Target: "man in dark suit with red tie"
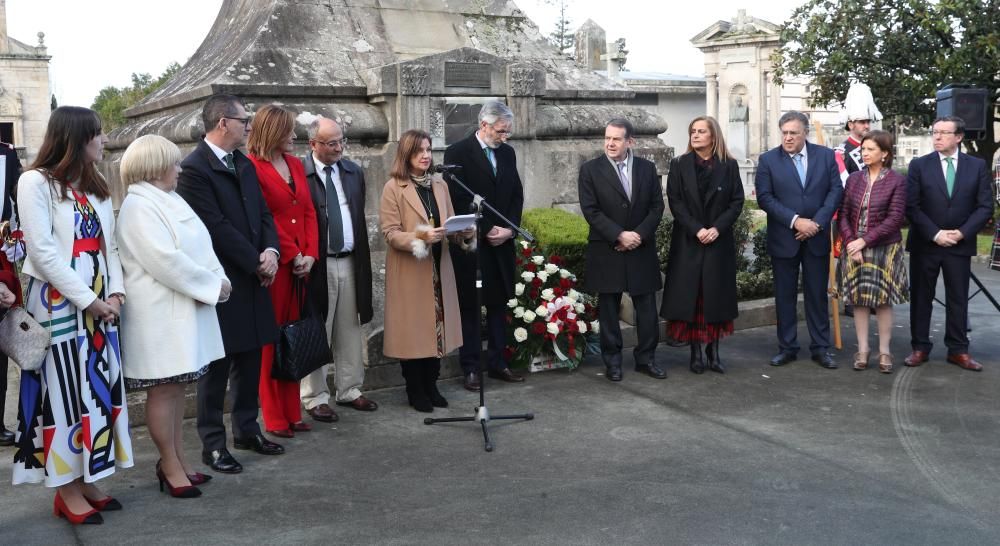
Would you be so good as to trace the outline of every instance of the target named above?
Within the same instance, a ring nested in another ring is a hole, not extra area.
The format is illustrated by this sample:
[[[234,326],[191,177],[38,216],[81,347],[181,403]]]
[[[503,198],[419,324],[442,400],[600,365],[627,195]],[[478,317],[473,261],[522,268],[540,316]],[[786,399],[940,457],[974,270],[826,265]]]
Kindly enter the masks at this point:
[[[13,147],[6,143],[0,142],[0,199],[0,221],[8,221],[11,217],[13,206],[12,196],[14,195],[13,190],[21,173],[21,164]],[[8,430],[3,423],[7,387],[8,357],[0,352],[0,446],[12,446],[15,438],[14,433]]]
[[[633,125],[627,119],[617,118],[605,125],[604,154],[583,164],[579,172],[578,185],[580,208],[590,227],[585,255],[586,289],[597,293],[602,357],[606,367],[606,378],[612,381],[622,381],[622,338],[619,323],[619,310],[623,292],[628,292],[633,302],[638,340],[633,352],[636,371],[658,379],[666,379],[666,372],[655,363],[655,349],[658,342],[658,318],[655,299],[662,282],[656,248],[655,234],[665,208],[660,179],[652,162],[635,156],[631,149],[635,142]]]
[[[927,361],[932,347],[929,330],[938,274],[943,273],[946,301],[946,324],[944,341],[948,351],[947,361],[967,370],[981,372],[982,366],[970,356],[968,335],[968,295],[971,272],[971,257],[977,254],[977,234],[991,217],[993,210],[993,190],[985,160],[959,152],[959,147],[964,136],[965,123],[961,118],[950,116],[937,119],[932,126],[934,152],[911,161],[908,170],[907,215],[911,225],[905,246],[910,253],[910,275],[911,291],[910,320],[912,353],[905,359],[905,365],[913,367]]]
[[[505,142],[511,135],[514,117],[512,111],[501,101],[489,101],[480,109],[478,131],[446,148],[444,163],[463,167],[456,175],[470,188],[514,224],[520,225],[523,203],[523,187],[517,170],[515,150]],[[508,382],[523,382],[523,376],[512,372],[503,357],[506,332],[507,301],[514,296],[514,232],[488,210],[484,210],[478,233],[478,251],[482,284],[481,300],[486,309],[488,349],[487,368],[489,377]],[[480,386],[477,373],[481,349],[480,323],[482,314],[477,304],[475,280],[477,254],[452,245],[451,253],[460,305],[463,340],[460,355],[465,389],[478,392]],[[449,190],[455,214],[469,214],[473,196],[449,179]]]

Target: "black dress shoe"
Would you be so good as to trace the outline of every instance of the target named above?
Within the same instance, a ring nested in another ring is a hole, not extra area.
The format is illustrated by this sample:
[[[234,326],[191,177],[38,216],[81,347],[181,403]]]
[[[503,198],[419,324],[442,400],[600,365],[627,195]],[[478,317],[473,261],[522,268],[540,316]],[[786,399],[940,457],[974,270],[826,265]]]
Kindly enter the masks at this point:
[[[617,382],[622,380],[622,369],[620,365],[614,366],[608,366],[606,370],[606,377],[611,381]]]
[[[667,373],[654,362],[652,362],[647,365],[639,365],[634,368],[637,373],[643,373],[657,379],[664,379],[667,377]]]
[[[15,434],[4,427],[5,426],[0,425],[0,446],[13,446],[15,439]],[[2,379],[6,381],[6,378]]]
[[[781,366],[796,360],[796,356],[794,354],[786,353],[780,353],[771,358],[770,363],[771,366]]]
[[[708,359],[708,367],[711,371],[722,374],[726,371],[719,354],[719,340],[707,344],[705,352]]]
[[[262,434],[258,433],[248,438],[238,440],[234,438],[234,448],[244,450],[252,450],[263,455],[279,455],[284,453],[284,448],[280,445],[266,439]]]
[[[699,374],[703,374],[705,370],[705,365],[701,349],[701,343],[691,341],[690,346],[690,355],[689,368],[692,373]]]
[[[479,379],[478,374],[474,372],[464,375],[463,387],[467,390],[471,392],[480,392],[481,386]]]
[[[234,474],[242,472],[243,468],[229,452],[225,447],[221,449],[208,452],[203,452],[202,458],[203,462],[214,470],[221,473]]]
[[[505,368],[499,371],[492,370],[488,370],[487,375],[491,378],[513,383],[526,381],[524,377],[513,372],[509,368]]]
[[[834,369],[839,368],[837,364],[834,360],[831,354],[827,353],[812,355],[812,360],[816,362],[823,367],[829,369]]]

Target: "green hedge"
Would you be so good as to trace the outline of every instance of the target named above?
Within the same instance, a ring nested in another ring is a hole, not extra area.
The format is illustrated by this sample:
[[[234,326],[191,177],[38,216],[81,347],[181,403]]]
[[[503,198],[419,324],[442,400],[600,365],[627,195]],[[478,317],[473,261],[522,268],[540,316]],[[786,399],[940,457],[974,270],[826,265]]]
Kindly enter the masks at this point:
[[[574,214],[561,209],[549,208],[537,208],[524,211],[522,218],[522,227],[534,235],[543,251],[548,255],[557,255],[563,258],[565,268],[577,276],[579,286],[581,286],[585,275],[584,266],[584,253],[587,243],[587,238],[589,231],[589,226],[581,215]]]

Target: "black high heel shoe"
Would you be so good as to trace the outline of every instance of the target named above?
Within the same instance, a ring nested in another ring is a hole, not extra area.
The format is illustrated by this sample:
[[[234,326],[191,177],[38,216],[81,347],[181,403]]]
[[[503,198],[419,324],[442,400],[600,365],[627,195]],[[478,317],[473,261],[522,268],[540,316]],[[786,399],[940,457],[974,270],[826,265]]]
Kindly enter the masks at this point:
[[[724,374],[726,371],[719,354],[719,341],[717,341],[707,344],[705,352],[708,358],[708,366],[710,370],[717,373]]]

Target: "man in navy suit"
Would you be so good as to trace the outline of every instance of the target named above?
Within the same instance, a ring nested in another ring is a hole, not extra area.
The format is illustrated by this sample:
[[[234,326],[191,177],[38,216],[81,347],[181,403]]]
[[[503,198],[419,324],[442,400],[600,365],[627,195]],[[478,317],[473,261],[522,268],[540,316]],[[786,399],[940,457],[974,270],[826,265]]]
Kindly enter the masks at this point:
[[[992,186],[985,161],[960,152],[959,147],[964,135],[965,122],[960,118],[950,116],[937,119],[932,126],[934,152],[911,161],[908,171],[908,191],[907,214],[911,225],[905,246],[910,253],[910,272],[911,292],[910,319],[912,352],[905,360],[905,365],[913,367],[927,361],[932,345],[928,332],[939,271],[943,273],[946,299],[946,326],[944,342],[948,349],[948,362],[971,371],[982,371],[982,366],[969,356],[967,331],[968,321],[968,294],[971,271],[971,257],[977,254],[976,236],[993,214]]]
[[[797,290],[800,267],[802,272],[804,301],[808,328],[811,339],[810,350],[813,360],[825,368],[836,368],[837,364],[829,353],[830,337],[827,291],[831,245],[828,231],[833,214],[839,207],[843,191],[833,150],[806,142],[809,127],[807,116],[792,110],[778,119],[783,143],[760,156],[755,182],[758,204],[767,214],[767,248],[773,264],[779,353],[771,359],[770,365],[779,366],[795,361],[799,348],[797,341]]]

